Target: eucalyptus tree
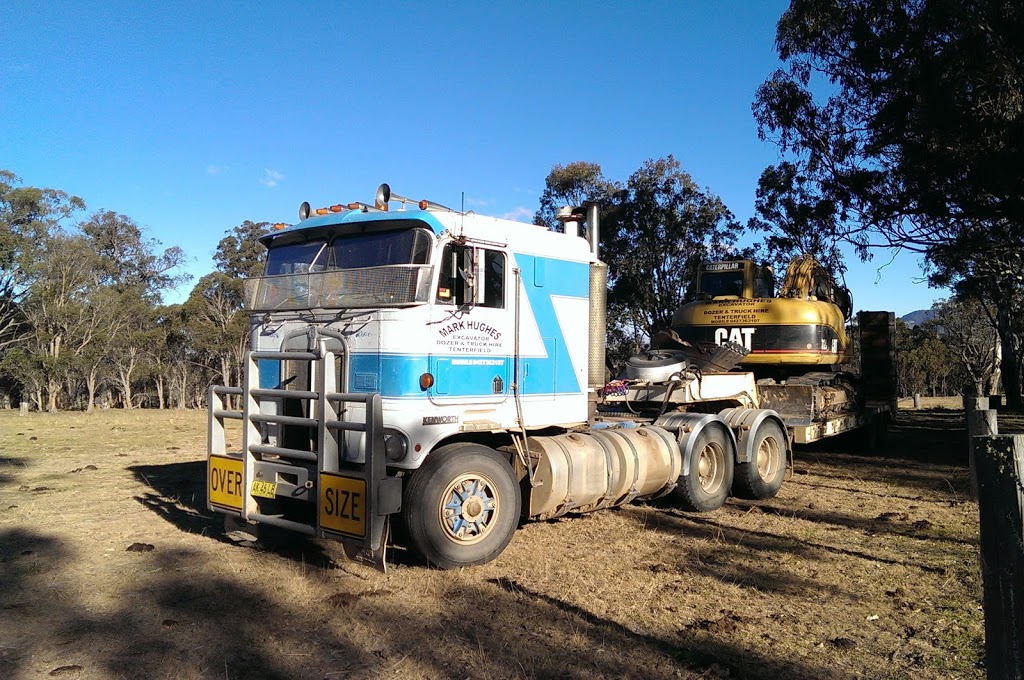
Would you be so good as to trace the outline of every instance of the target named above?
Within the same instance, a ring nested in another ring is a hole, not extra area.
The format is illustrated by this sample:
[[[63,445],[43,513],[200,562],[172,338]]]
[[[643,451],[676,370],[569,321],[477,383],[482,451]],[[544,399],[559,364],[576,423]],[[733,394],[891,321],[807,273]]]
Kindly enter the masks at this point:
[[[534,216],[534,224],[547,227],[555,231],[563,231],[563,224],[556,219],[557,211],[564,207],[580,208],[589,203],[597,203],[605,211],[615,205],[622,190],[622,184],[604,177],[600,164],[584,161],[574,161],[565,165],[555,164],[545,179],[545,188],[539,200],[540,206]],[[602,220],[606,219],[608,215],[602,214]]]
[[[664,158],[648,160],[628,178],[623,194],[613,212],[616,217],[608,227],[602,226],[603,259],[608,263],[610,280],[609,303],[615,310],[615,320],[626,337],[632,337],[637,345],[661,330],[669,328],[673,311],[687,298],[700,262],[741,255],[735,247],[742,228],[720,198],[707,189],[701,189],[673,155]]]
[[[21,186],[22,180],[11,171],[0,169],[0,352],[26,340],[29,329],[20,306],[33,279],[42,270],[32,265],[42,254],[49,239],[59,228],[62,223],[84,207],[82,200],[59,190],[26,186]]]
[[[183,307],[188,335],[197,356],[205,357],[205,363],[216,372],[220,373],[223,384],[232,384],[240,378],[244,354],[249,344],[249,316],[243,308],[244,300],[243,279],[262,274],[265,249],[259,239],[270,231],[268,222],[246,221],[228,231],[218,244],[214,257],[218,270],[200,278]]]
[[[106,359],[109,364],[113,382],[120,394],[123,407],[130,410],[135,404],[135,389],[141,370],[150,359],[153,348],[159,345],[160,330],[157,325],[156,311],[163,293],[182,282],[187,277],[178,271],[184,260],[183,250],[176,246],[163,249],[158,241],[147,237],[142,227],[129,217],[112,211],[96,211],[80,228],[96,258],[97,279],[104,293],[96,296],[117,313],[102,316],[106,324],[100,331],[106,339],[108,349]]]

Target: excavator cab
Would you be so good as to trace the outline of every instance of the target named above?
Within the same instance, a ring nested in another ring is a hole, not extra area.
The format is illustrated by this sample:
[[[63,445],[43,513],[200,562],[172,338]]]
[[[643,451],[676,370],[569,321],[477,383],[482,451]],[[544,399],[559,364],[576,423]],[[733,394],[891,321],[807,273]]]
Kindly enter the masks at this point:
[[[701,264],[698,269],[696,298],[702,300],[768,298],[774,295],[774,276],[771,266],[758,265],[750,260],[731,261]]]

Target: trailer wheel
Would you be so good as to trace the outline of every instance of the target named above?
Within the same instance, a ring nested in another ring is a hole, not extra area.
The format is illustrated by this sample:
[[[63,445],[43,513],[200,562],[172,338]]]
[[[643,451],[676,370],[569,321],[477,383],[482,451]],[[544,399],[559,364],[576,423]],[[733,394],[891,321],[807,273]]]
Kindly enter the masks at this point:
[[[783,483],[786,466],[787,435],[775,420],[762,420],[753,434],[752,461],[736,465],[732,492],[738,497],[750,499],[767,499],[776,496]]]
[[[694,512],[709,512],[717,509],[723,505],[728,497],[733,478],[735,454],[729,438],[718,427],[705,427],[699,434],[693,448],[688,468],[688,474],[679,476],[678,484],[673,492],[677,501],[682,509]]]
[[[483,564],[496,558],[509,543],[518,524],[521,510],[521,493],[511,466],[497,451],[482,445],[461,443],[438,449],[428,455],[421,467],[413,473],[405,489],[403,504],[403,515],[413,547],[431,564],[444,569]]]

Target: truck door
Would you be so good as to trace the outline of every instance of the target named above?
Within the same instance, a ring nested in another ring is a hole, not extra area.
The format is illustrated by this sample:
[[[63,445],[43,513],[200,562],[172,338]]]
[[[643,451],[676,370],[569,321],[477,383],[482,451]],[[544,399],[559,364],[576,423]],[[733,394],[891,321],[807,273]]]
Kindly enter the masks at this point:
[[[436,381],[430,391],[431,400],[437,403],[497,404],[506,400],[510,392],[510,377],[513,343],[513,327],[512,310],[508,299],[508,257],[503,250],[448,244],[443,251],[433,317],[428,328],[432,348],[428,368]]]

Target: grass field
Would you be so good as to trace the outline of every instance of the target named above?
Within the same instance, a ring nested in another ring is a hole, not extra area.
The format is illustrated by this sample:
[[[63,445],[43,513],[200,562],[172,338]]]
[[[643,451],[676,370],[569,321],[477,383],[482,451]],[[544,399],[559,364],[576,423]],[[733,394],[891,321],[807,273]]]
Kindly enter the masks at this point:
[[[498,561],[478,568],[445,572],[428,569],[397,545],[387,574],[347,560],[338,543],[278,535],[256,546],[237,546],[224,537],[221,520],[205,506],[205,414],[144,411],[57,415],[0,413],[0,677],[133,678],[639,678],[983,678],[983,623],[979,578],[977,506],[969,500],[962,412],[935,408],[901,412],[886,444],[874,453],[861,452],[855,438],[830,440],[797,452],[795,470],[777,498],[759,503],[732,501],[712,515],[688,515],[665,505],[643,505],[523,526]]]

